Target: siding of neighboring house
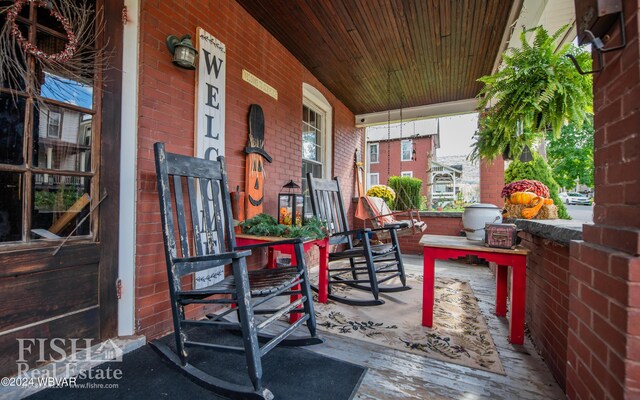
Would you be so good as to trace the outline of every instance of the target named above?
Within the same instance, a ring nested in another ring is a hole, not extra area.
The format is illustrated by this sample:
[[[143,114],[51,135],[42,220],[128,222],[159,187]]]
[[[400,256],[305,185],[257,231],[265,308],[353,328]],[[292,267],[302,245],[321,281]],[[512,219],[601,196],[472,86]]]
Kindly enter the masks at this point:
[[[187,2],[175,0],[143,0],[141,5],[140,82],[137,194],[136,303],[136,330],[150,339],[172,331],[153,154],[153,144],[158,141],[166,142],[168,151],[191,155],[194,151],[194,72],[174,67],[164,44],[167,34],[193,34],[199,25],[226,45],[226,157],[231,188],[244,187],[245,165],[245,148],[248,136],[248,111],[251,103],[259,104],[264,109],[265,125],[265,149],[273,158],[273,163],[266,165],[265,212],[276,215],[277,195],[284,183],[291,179],[300,184],[302,143],[301,133],[302,109],[302,84],[307,83],[319,90],[333,107],[333,149],[332,174],[339,177],[349,215],[353,215],[351,199],[355,192],[354,150],[361,149],[363,129],[355,128],[355,116],[334,96],[290,53],[234,0],[221,0],[213,2]],[[278,90],[277,101],[241,79],[244,68]]]
[[[422,179],[422,194],[426,196],[429,191],[430,175],[428,171],[430,168],[430,161],[435,153],[434,142],[431,136],[412,138],[416,152],[415,156],[416,160],[406,161],[401,161],[401,139],[376,142],[379,143],[379,163],[369,163],[369,173],[379,173],[379,184],[387,184],[389,176],[400,176],[403,171],[412,171],[414,178]]]

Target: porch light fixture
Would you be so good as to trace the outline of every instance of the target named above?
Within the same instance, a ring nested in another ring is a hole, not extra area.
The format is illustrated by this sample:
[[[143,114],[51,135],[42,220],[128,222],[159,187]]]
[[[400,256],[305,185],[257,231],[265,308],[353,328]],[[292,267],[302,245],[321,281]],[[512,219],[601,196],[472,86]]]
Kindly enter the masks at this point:
[[[195,61],[197,56],[197,52],[191,40],[191,35],[187,34],[179,38],[174,35],[167,35],[166,44],[169,51],[173,56],[173,63],[179,67],[192,70],[195,69]]]
[[[623,2],[620,0],[574,0],[575,4],[578,41],[579,45],[591,43],[593,49],[596,53],[598,61],[598,67],[588,71],[582,70],[576,58],[571,54],[565,54],[573,63],[578,72],[583,75],[598,73],[604,69],[604,58],[603,53],[620,50],[626,47],[625,21],[623,10]],[[608,37],[607,33],[615,23],[618,23],[620,28],[619,41],[618,45],[605,48],[601,37]]]
[[[289,225],[302,226],[305,211],[304,196],[300,193],[295,193],[301,187],[291,180],[282,187],[283,190],[278,194],[278,224]]]

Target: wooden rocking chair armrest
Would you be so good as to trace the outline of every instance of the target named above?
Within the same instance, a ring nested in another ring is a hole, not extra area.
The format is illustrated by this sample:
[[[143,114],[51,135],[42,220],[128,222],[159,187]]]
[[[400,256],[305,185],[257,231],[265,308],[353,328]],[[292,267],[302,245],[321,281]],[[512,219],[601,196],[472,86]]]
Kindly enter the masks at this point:
[[[174,263],[178,264],[185,263],[191,263],[212,261],[216,261],[228,259],[235,259],[240,258],[247,257],[251,255],[251,250],[244,250],[242,251],[237,251],[227,252],[216,254],[212,254],[208,255],[179,258],[174,259]]]
[[[407,226],[409,226],[405,223],[394,223],[392,224],[387,224],[386,223],[384,227],[375,228],[371,229],[371,232],[385,231],[392,230],[397,230]]]
[[[396,222],[384,224],[384,226],[378,229],[386,229],[384,228],[390,229],[388,228],[396,229],[400,229],[409,227],[409,225],[410,225],[408,221],[396,221]]]
[[[248,250],[260,248],[276,246],[276,245],[295,244],[300,244],[307,240],[306,238],[291,238],[289,239],[285,239],[277,241],[260,243],[258,244],[245,245],[241,246],[236,246],[234,250]]]
[[[333,237],[338,236],[342,236],[358,234],[366,233],[372,231],[370,228],[358,228],[360,229],[355,229],[338,232],[333,233],[331,236]]]

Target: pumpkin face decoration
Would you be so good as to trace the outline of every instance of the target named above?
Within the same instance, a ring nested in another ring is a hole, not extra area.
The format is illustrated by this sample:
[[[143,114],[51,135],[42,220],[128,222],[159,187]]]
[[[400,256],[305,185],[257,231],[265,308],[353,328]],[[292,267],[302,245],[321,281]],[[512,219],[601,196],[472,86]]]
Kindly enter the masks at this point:
[[[248,145],[245,149],[246,157],[246,166],[245,191],[247,196],[245,217],[248,219],[262,213],[264,200],[264,180],[265,176],[264,161],[272,162],[272,158],[264,151],[264,115],[261,107],[256,104],[251,104],[249,114],[249,136]]]
[[[250,205],[254,207],[261,207],[264,199],[264,173],[262,157],[257,154],[247,154],[247,165],[248,171],[246,192],[247,192]],[[260,211],[255,214],[261,213],[261,208]]]

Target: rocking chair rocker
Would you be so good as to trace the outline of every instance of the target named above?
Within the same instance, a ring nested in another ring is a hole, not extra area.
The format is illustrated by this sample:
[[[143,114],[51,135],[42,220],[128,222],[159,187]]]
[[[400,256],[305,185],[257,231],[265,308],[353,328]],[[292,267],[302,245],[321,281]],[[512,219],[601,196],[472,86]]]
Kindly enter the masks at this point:
[[[326,180],[315,178],[308,172],[307,177],[314,217],[326,222],[329,233],[329,245],[339,245],[345,249],[329,252],[328,288],[329,298],[335,301],[353,305],[370,306],[384,304],[383,300],[379,298],[379,292],[397,292],[411,289],[406,284],[406,278],[396,231],[400,228],[401,224],[391,224],[375,229],[353,229],[349,228],[341,193],[337,178]],[[361,290],[370,291],[373,296],[373,300],[358,300],[332,294],[332,286],[337,284],[347,285]],[[388,234],[391,239],[391,244],[372,245],[370,239],[371,232]],[[381,284],[397,277],[401,280],[401,286],[381,286]],[[358,236],[361,240],[361,246],[355,247],[352,240]],[[348,260],[348,264],[342,263],[331,263],[331,261]]]
[[[273,395],[262,383],[262,357],[278,344],[301,345],[321,343],[317,335],[311,292],[304,260],[302,241],[297,239],[240,247],[236,245],[224,157],[218,157],[218,161],[206,160],[166,152],[164,144],[156,143],[154,147],[163,232],[176,348],[176,354],[163,342],[155,341],[150,344],[170,363],[195,382],[221,395],[245,399],[272,399]],[[251,384],[241,385],[216,378],[188,363],[190,347],[245,352]],[[293,244],[298,266],[248,271],[246,260],[252,250],[279,244]],[[213,343],[216,334],[211,335],[212,343],[192,340],[187,326],[214,330],[219,329],[240,330],[244,345],[235,347]],[[219,267],[224,272],[224,265],[231,266],[229,275],[216,283],[204,288],[187,287],[185,277],[210,268]],[[280,318],[291,313],[302,313],[303,317],[259,346],[259,335]],[[208,314],[208,320],[194,320],[186,318],[185,306],[202,304],[231,306]],[[310,334],[310,338],[286,339],[305,321]],[[278,296],[285,296],[288,300],[290,295],[298,295],[298,299],[275,308],[271,300]],[[238,323],[225,319],[230,313],[237,313]]]

